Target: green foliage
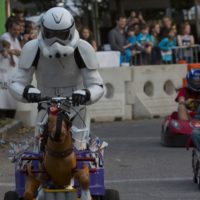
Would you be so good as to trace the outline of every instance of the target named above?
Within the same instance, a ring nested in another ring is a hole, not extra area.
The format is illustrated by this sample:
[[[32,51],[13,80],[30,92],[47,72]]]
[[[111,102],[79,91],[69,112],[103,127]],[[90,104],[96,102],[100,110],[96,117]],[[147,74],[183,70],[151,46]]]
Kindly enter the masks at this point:
[[[0,16],[0,34],[4,33],[5,29],[4,31],[5,17],[6,19],[5,14],[5,1],[0,1],[0,11],[1,9]]]

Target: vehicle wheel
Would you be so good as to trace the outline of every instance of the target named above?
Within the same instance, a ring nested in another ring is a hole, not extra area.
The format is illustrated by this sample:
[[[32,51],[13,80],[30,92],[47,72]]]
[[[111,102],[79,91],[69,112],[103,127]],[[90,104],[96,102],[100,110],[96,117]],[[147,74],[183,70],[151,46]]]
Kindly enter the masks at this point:
[[[7,192],[6,192],[4,196],[4,200],[19,200],[18,194],[14,191],[9,191]]]
[[[196,179],[197,179],[198,189],[200,189],[200,171],[198,167],[197,176],[196,176]],[[198,166],[199,167],[199,166]]]
[[[168,129],[166,129],[166,131],[161,132],[161,143],[163,146],[170,147],[186,147],[188,141],[190,137],[189,135],[177,135],[179,134],[174,135],[170,133]]]
[[[195,184],[199,182],[198,181],[197,177],[193,177],[193,181]]]
[[[197,179],[198,189],[200,189],[200,177],[197,177]]]
[[[120,200],[119,193],[118,191],[111,189],[106,189],[105,196],[102,197],[102,200]]]

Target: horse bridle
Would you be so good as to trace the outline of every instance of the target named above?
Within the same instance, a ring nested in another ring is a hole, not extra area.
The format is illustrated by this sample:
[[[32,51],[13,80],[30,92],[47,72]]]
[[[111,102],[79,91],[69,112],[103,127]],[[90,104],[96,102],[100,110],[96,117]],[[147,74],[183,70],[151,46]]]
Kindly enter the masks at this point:
[[[67,114],[67,113],[60,111],[57,114],[56,127],[56,131],[54,137],[52,137],[52,136],[48,134],[48,137],[53,141],[58,142],[60,141],[60,137],[62,126],[62,124],[63,120],[67,120],[69,124],[70,127],[72,124],[72,123]],[[47,150],[48,154],[54,157],[61,158],[67,157],[69,155],[73,152],[73,148],[70,148],[64,151],[60,152],[55,151],[47,147],[46,148],[46,152]]]
[[[67,120],[69,124],[70,128],[71,126],[71,122],[69,118],[66,113],[64,113],[61,111],[60,110],[57,114],[56,129],[56,131],[54,136],[53,138],[50,134],[49,136],[52,141],[58,142],[60,141],[60,137],[62,126],[62,124],[63,120]]]

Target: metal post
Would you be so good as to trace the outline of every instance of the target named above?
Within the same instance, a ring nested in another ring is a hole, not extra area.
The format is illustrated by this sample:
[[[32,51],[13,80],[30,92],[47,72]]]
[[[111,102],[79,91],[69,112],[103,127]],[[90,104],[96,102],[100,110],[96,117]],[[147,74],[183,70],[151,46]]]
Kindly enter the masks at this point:
[[[5,0],[6,4],[5,5],[6,14],[6,18],[7,18],[11,15],[10,4],[10,0]]]
[[[91,10],[92,14],[92,18],[93,30],[94,37],[97,43],[97,46],[99,46],[101,42],[100,39],[99,24],[99,15],[98,4],[97,0],[93,0],[92,3],[92,12]]]
[[[97,39],[97,33],[96,18],[96,10],[95,12],[96,5],[95,7],[96,0],[93,0],[92,3],[92,11],[91,9],[92,19],[93,33],[95,40]]]
[[[96,16],[95,14],[96,18],[95,17],[96,21],[96,39],[97,45],[98,47],[101,43],[100,38],[100,34],[99,19],[99,9],[97,0],[95,2],[95,10]]]
[[[194,2],[195,10],[195,20],[197,33],[197,37],[200,38],[200,25],[199,18],[198,7],[200,4],[199,0],[195,0]]]

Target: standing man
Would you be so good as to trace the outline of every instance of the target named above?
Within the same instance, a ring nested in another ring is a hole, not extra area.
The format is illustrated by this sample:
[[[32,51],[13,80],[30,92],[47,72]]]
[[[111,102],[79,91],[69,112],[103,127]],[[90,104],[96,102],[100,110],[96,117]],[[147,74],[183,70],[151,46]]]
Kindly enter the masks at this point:
[[[119,51],[121,52],[120,57],[120,63],[125,62],[126,62],[125,46],[127,43],[125,35],[125,29],[127,20],[125,16],[123,15],[121,15],[116,18],[116,27],[111,30],[108,35],[108,41],[111,46],[111,49],[114,50]]]
[[[0,106],[0,117],[7,117],[12,118],[15,116],[16,108],[16,100],[11,96],[9,91],[8,88],[8,83],[11,76],[15,73],[18,66],[19,57],[21,52],[21,49],[20,44],[17,38],[19,36],[20,30],[20,26],[16,20],[16,19],[12,17],[8,19],[6,23],[7,31],[0,38],[1,47],[0,54],[0,99],[1,97]]]

